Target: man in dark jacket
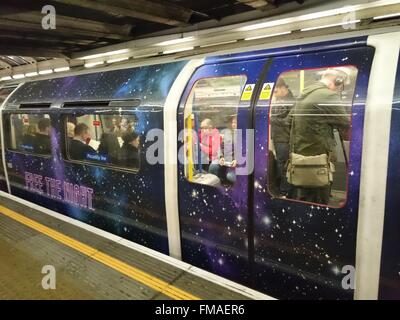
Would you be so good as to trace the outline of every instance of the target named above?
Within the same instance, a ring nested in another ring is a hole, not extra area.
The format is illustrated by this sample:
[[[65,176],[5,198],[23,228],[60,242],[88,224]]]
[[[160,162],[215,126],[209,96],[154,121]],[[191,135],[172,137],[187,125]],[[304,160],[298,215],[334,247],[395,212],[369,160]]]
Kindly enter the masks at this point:
[[[77,124],[74,130],[74,137],[71,141],[69,145],[69,154],[72,160],[83,160],[87,159],[88,154],[96,154],[96,152],[91,146],[87,145],[87,142],[90,137],[89,128],[85,123]]]
[[[133,131],[122,136],[124,143],[121,149],[120,161],[120,165],[125,167],[132,168],[139,168],[139,155],[140,137],[137,133]]]
[[[295,106],[292,112],[293,120],[291,132],[291,147],[293,152],[305,156],[314,156],[324,154],[330,155],[333,150],[335,142],[333,129],[347,129],[350,125],[350,116],[346,111],[342,103],[338,93],[342,87],[347,76],[343,71],[339,69],[332,68],[326,70],[322,76],[321,80],[305,88],[301,96]],[[328,204],[330,193],[330,186],[318,188],[300,188],[297,197],[301,200],[315,203]]]
[[[51,142],[50,137],[51,123],[49,118],[41,118],[38,122],[38,131],[35,136],[33,140],[34,152],[40,154],[50,154],[51,152]]]
[[[289,115],[294,103],[294,97],[289,87],[282,78],[279,78],[275,86],[273,97],[273,102],[271,106],[271,114],[270,118],[271,132],[271,137],[274,144],[276,155],[278,174],[277,184],[279,188],[279,196],[286,196],[291,192],[291,187],[286,178],[286,165],[289,157],[290,122]]]

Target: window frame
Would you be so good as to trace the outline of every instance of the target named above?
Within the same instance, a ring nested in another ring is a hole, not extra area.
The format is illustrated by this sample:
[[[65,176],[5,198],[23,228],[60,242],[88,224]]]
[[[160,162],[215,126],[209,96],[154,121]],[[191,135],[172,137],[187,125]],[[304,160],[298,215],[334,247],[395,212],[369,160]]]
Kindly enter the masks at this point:
[[[101,111],[101,108],[89,110],[85,112],[78,112],[78,114],[73,112],[69,113],[60,113],[60,124],[61,122],[60,131],[60,137],[62,137],[61,146],[62,144],[62,158],[64,162],[72,164],[96,167],[127,173],[134,174],[140,173],[143,168],[142,153],[142,136],[143,135],[139,134],[140,139],[139,154],[139,168],[129,168],[111,164],[104,164],[100,162],[93,161],[87,160],[78,160],[70,158],[69,152],[69,148],[67,143],[68,139],[67,124],[68,117],[74,116],[77,118],[82,116],[91,115],[103,115],[118,116],[127,114],[132,115],[132,111],[137,111],[137,108],[132,109],[122,108],[117,108],[107,107],[107,111]],[[75,111],[75,109],[71,108],[71,111]],[[118,112],[119,114],[115,114]]]
[[[182,108],[183,114],[183,129],[185,133],[187,129],[184,116],[186,107],[195,87],[198,82],[202,80],[213,79],[217,79],[233,77],[244,77],[245,81],[242,89],[240,92],[238,102],[236,109],[238,111],[241,106],[243,92],[246,87],[248,79],[249,79],[248,74],[244,73],[238,73],[238,74],[211,76],[201,77],[195,80],[192,84],[187,94]],[[187,166],[187,162],[183,162],[183,168],[185,181],[189,183],[201,186],[206,186],[214,188],[222,187],[227,188],[232,188],[237,184],[227,185],[221,184],[216,186],[194,182],[189,180],[186,171],[185,167]],[[185,149],[186,143],[185,141],[186,135],[184,135],[182,145],[184,151]],[[184,155],[184,159],[187,159],[186,155]],[[236,116],[238,113],[236,111]]]
[[[357,83],[359,79],[359,70],[360,68],[356,65],[352,64],[344,65],[339,65],[319,67],[312,67],[301,69],[289,69],[282,72],[277,76],[274,85],[273,89],[268,106],[268,130],[267,151],[268,149],[266,166],[269,168],[270,157],[269,156],[269,151],[271,139],[271,126],[270,124],[272,107],[273,93],[277,82],[282,75],[287,73],[296,71],[315,70],[325,70],[331,68],[348,67],[353,68],[357,70],[357,75],[355,79],[354,86],[354,90],[352,98],[350,104],[351,104],[350,117],[350,122],[349,145],[349,149],[348,160],[346,168],[346,179],[345,200],[342,205],[336,206],[294,199],[288,197],[284,198],[274,194],[271,190],[270,176],[269,169],[267,176],[267,189],[269,196],[273,199],[279,199],[279,200],[292,202],[329,208],[336,209],[342,209],[347,205],[349,197],[349,171],[351,155],[351,144],[353,131],[352,127],[353,119],[353,112],[352,112],[356,96],[355,92],[357,88]]]
[[[25,109],[23,110],[18,109],[14,110],[3,110],[3,114],[6,118],[4,131],[5,135],[4,139],[6,146],[3,147],[5,151],[23,155],[28,156],[33,156],[42,158],[49,159],[53,157],[53,153],[51,152],[48,154],[43,154],[15,149],[11,149],[11,133],[12,127],[11,120],[11,116],[17,114],[48,115],[51,122],[52,123],[53,118],[51,112],[45,112],[49,110],[44,111],[35,109]],[[51,127],[54,131],[54,128],[51,124]]]

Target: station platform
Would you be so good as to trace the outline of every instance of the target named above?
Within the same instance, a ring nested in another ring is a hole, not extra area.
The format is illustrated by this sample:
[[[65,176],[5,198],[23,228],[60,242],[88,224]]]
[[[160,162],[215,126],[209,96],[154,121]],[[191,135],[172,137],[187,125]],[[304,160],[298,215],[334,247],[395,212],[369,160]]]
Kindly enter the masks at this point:
[[[134,300],[220,300],[268,299],[265,295],[157,252],[57,213],[51,212],[25,201],[16,199],[1,192],[0,197],[0,299],[56,299],[64,300],[68,299],[87,300],[91,299]],[[41,282],[45,276],[42,272],[43,266],[53,266],[56,274],[56,289],[44,289]]]

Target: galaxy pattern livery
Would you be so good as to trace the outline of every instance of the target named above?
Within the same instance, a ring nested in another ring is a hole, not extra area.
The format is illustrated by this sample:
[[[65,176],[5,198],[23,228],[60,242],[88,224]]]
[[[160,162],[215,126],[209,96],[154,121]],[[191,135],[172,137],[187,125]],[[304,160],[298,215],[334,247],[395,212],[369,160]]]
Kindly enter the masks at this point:
[[[68,101],[86,101],[140,98],[140,106],[123,111],[127,116],[134,116],[137,120],[135,129],[141,136],[140,157],[141,166],[139,171],[124,170],[100,166],[90,163],[84,164],[66,160],[64,139],[65,135],[65,119],[78,113],[82,115],[82,107],[59,109],[49,108],[40,112],[50,115],[52,127],[52,156],[40,156],[8,150],[6,154],[6,161],[8,165],[11,190],[13,194],[85,222],[164,253],[168,254],[168,249],[164,197],[164,173],[162,164],[150,165],[145,161],[145,154],[148,147],[152,142],[145,139],[147,132],[153,128],[163,128],[163,108],[166,97],[174,81],[186,62],[174,63],[99,73],[27,83],[17,90],[7,106],[3,116],[6,121],[12,113],[36,113],[40,111],[26,109],[18,111],[17,106],[22,103],[51,102],[56,104]],[[95,111],[92,109],[86,109],[87,114]]]
[[[344,207],[334,208],[274,198],[268,191],[268,144],[269,100],[259,100],[254,104],[242,101],[238,108],[238,129],[255,129],[255,155],[254,176],[237,176],[237,182],[231,187],[211,187],[188,182],[184,173],[184,166],[180,164],[179,187],[182,236],[182,254],[185,260],[202,268],[246,284],[280,299],[353,299],[354,290],[342,288],[342,267],[346,265],[355,266],[356,237],[360,180],[361,153],[364,119],[364,110],[370,70],[374,49],[365,45],[365,39],[358,38],[341,43],[337,41],[310,46],[301,46],[247,53],[242,55],[231,55],[213,58],[194,75],[187,87],[181,105],[179,116],[179,130],[184,128],[183,118],[185,102],[195,82],[204,77],[219,77],[243,74],[247,75],[247,84],[264,83],[275,83],[281,73],[292,70],[351,65],[357,67],[358,73],[354,103],[352,109],[352,132],[348,173],[348,190],[347,201]],[[267,71],[265,78],[259,79],[262,68]]]
[[[163,106],[173,82],[186,62],[182,61],[168,64],[146,66],[135,68],[82,75],[26,83],[14,94],[8,102],[8,105],[18,105],[25,102],[36,103],[42,103],[46,102],[61,103],[68,101],[86,101],[120,99],[140,99],[143,106]]]

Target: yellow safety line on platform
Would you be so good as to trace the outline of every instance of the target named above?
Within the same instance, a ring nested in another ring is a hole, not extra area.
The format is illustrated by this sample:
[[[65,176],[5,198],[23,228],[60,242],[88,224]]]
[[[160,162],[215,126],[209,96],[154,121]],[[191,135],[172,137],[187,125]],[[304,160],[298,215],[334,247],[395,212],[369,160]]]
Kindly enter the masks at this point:
[[[164,281],[152,276],[151,275],[106,254],[94,248],[72,238],[52,229],[26,217],[0,205],[0,212],[6,216],[44,234],[49,237],[103,264],[135,280],[140,282],[149,287],[163,294],[176,300],[200,300],[200,298],[171,285]]]

